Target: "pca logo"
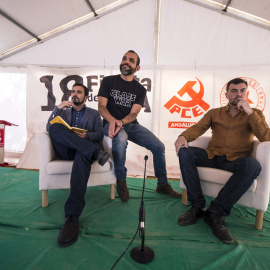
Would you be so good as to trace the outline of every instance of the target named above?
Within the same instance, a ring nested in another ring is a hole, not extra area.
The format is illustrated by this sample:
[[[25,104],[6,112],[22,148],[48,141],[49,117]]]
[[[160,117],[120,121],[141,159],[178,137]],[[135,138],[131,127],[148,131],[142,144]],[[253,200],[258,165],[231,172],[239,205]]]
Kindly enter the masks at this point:
[[[266,99],[264,91],[259,82],[258,83],[255,79],[244,77],[238,77],[247,81],[248,85],[246,100],[250,103],[251,107],[259,109],[262,111],[264,110],[265,106],[265,101]],[[220,102],[221,106],[224,106],[228,104],[228,101],[225,95],[227,83],[226,83],[222,89],[222,90],[220,94]]]

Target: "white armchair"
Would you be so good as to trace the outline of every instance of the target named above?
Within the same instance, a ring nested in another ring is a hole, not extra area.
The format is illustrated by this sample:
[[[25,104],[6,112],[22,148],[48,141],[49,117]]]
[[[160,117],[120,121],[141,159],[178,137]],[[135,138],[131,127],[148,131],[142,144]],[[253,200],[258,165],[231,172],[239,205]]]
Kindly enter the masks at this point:
[[[254,140],[252,153],[249,155],[256,159],[261,165],[262,169],[258,177],[254,181],[252,185],[249,189],[239,200],[237,204],[252,208],[257,210],[256,215],[255,227],[258,231],[262,229],[263,217],[264,212],[267,210],[269,201],[270,181],[270,142],[259,142],[258,140]],[[203,193],[204,194],[211,197],[216,197],[221,189],[227,181],[232,174],[230,172],[218,169],[201,167],[198,167],[198,171],[201,182],[200,181]],[[189,146],[194,146],[199,147],[204,149],[207,148],[210,138],[211,137],[202,136],[194,141],[189,143]],[[187,192],[185,184],[184,184],[181,175],[180,180],[180,186],[183,190],[182,204],[187,204]]]
[[[40,157],[39,180],[39,188],[42,192],[42,207],[48,207],[48,189],[65,189],[70,188],[70,179],[73,161],[68,161],[60,160],[55,152],[53,147],[48,133],[39,134]],[[115,194],[114,185],[116,182],[116,177],[114,173],[114,164],[111,156],[104,166],[100,166],[96,160],[92,166],[88,184],[87,186],[110,185],[110,198],[113,199],[115,198]],[[111,154],[111,139],[105,135],[103,140],[104,150]]]

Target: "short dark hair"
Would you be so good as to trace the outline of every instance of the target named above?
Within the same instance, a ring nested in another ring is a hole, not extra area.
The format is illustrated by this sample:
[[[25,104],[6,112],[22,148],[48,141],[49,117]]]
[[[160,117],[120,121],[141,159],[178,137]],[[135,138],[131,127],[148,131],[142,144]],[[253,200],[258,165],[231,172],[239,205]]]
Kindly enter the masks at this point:
[[[228,93],[229,87],[231,84],[238,84],[243,83],[247,86],[245,87],[248,87],[247,81],[243,80],[245,79],[240,78],[236,78],[231,80],[227,83],[226,90]]]
[[[140,58],[137,53],[133,50],[129,50],[128,52],[131,53],[133,53],[137,55],[137,61],[136,66],[139,66],[140,64]]]
[[[89,94],[89,89],[87,87],[80,83],[76,83],[72,86],[74,87],[75,86],[80,86],[84,88],[85,97],[86,96],[90,95]]]

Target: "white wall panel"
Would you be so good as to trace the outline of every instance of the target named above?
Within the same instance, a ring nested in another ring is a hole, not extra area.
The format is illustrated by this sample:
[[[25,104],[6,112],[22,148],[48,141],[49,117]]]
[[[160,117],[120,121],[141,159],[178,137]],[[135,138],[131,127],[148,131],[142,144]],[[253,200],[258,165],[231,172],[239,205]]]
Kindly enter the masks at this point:
[[[26,125],[27,125],[26,116],[26,83],[27,77],[24,69],[9,68],[7,69],[0,69],[0,92],[1,100],[0,104],[1,108],[0,113],[0,120],[4,120],[19,126],[6,126],[5,131],[5,151],[14,152],[23,152],[24,150],[27,138]]]

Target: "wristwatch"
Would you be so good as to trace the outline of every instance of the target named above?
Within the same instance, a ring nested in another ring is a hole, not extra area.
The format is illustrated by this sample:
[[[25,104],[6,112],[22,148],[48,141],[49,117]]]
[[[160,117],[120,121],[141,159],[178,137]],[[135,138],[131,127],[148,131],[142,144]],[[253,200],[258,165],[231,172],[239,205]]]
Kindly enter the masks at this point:
[[[124,123],[122,119],[121,121],[123,126],[124,126]]]

